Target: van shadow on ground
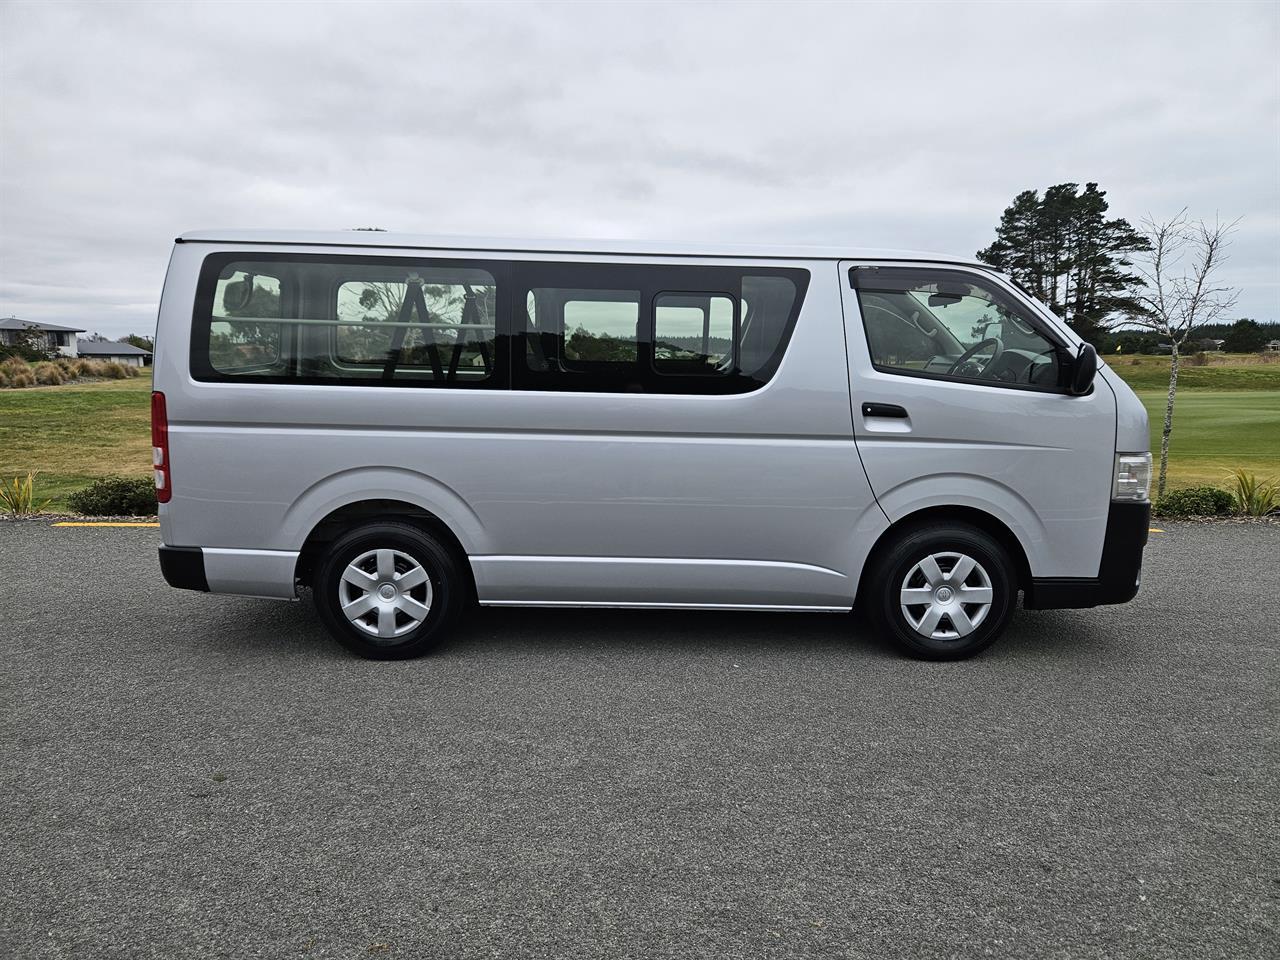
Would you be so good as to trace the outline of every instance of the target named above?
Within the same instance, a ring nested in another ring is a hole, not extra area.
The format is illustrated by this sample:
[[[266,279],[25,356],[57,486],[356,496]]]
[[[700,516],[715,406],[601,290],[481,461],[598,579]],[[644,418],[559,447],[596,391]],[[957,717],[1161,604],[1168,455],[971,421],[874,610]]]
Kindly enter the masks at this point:
[[[434,655],[463,658],[470,652],[487,656],[541,651],[551,655],[573,652],[643,649],[657,655],[667,651],[695,650],[796,656],[839,653],[853,660],[881,660],[901,656],[895,646],[873,633],[862,616],[855,614],[758,613],[737,611],[494,608],[472,607],[467,609],[453,634]],[[350,656],[328,637],[307,594],[298,603],[208,596],[198,599],[215,607],[200,613],[201,645],[245,646],[308,659]],[[981,656],[985,659],[1058,659],[1080,656],[1096,657],[1110,641],[1104,622],[1092,611],[1024,611],[1019,608],[1002,638]]]

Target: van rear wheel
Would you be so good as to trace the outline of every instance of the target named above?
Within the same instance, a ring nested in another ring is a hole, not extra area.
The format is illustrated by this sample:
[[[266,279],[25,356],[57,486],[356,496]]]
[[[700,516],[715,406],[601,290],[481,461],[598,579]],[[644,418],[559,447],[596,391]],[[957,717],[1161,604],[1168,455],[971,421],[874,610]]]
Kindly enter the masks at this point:
[[[912,656],[932,660],[954,660],[969,657],[988,647],[1002,633],[1014,609],[1017,579],[1008,553],[993,537],[978,528],[958,523],[932,523],[905,531],[873,560],[874,569],[864,601],[874,626]]]
[[[466,586],[458,563],[452,552],[417,526],[387,521],[360,526],[334,541],[318,567],[313,593],[318,612],[327,629],[346,649],[368,659],[387,660],[409,659],[430,652],[447,634],[461,610]]]

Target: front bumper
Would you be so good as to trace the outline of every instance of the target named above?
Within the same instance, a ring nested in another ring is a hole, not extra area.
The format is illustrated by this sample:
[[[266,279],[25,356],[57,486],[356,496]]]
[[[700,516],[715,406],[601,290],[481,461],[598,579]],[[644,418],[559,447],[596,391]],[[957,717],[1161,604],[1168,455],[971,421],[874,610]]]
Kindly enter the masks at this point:
[[[1139,589],[1143,549],[1148,541],[1151,507],[1149,502],[1115,502],[1110,506],[1098,578],[1033,578],[1024,595],[1024,608],[1031,609],[1081,608],[1128,602],[1135,597]]]

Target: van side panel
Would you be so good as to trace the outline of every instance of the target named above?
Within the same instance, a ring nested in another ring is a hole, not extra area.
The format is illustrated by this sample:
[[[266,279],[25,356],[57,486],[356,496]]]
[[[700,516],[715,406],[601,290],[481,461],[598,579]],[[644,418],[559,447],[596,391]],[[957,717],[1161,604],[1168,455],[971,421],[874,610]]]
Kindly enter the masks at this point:
[[[155,382],[168,399],[173,499],[161,508],[164,543],[242,551],[297,552],[319,520],[340,506],[372,498],[414,503],[447,523],[471,559],[482,602],[755,604],[773,606],[849,607],[865,554],[887,522],[875,502],[853,442],[843,324],[835,263],[805,263],[813,278],[786,355],[772,381],[755,392],[721,396],[196,382],[188,369],[192,298],[201,261],[210,253],[238,248],[211,244],[181,244],[167,280]],[[384,255],[414,257],[414,250],[383,250]]]

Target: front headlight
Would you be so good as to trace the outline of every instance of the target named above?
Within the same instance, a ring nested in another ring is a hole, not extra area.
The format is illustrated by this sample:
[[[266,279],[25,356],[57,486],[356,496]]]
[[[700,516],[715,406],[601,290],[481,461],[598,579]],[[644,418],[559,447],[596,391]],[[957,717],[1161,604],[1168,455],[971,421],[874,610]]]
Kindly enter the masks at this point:
[[[1122,501],[1143,501],[1148,499],[1152,472],[1152,454],[1148,452],[1137,454],[1116,454],[1113,487],[1113,500]]]

